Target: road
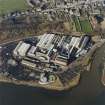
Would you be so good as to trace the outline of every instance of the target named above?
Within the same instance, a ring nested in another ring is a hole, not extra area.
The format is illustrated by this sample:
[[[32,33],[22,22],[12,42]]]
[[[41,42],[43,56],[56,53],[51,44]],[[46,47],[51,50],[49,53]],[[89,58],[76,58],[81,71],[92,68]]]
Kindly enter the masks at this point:
[[[32,36],[28,37],[23,37],[18,39],[14,39],[1,43],[0,42],[0,46],[1,46],[15,42],[22,41],[20,40],[28,39],[36,37],[37,36]]]

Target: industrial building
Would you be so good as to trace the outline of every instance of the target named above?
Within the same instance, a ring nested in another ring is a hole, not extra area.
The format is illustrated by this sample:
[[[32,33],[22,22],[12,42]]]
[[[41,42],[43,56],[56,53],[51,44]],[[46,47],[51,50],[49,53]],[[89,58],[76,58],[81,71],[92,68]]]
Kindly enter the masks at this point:
[[[13,54],[16,58],[17,56],[19,57],[23,57],[27,54],[26,53],[30,47],[31,45],[26,43],[22,41],[21,40],[15,49],[14,48]]]
[[[25,65],[34,69],[38,66],[37,65],[36,63],[48,63],[52,62],[58,65],[64,66],[69,64],[73,62],[75,60],[80,56],[82,56],[87,53],[90,47],[89,46],[91,42],[91,37],[87,35],[81,37],[67,36],[63,36],[52,34],[45,34],[41,36],[43,37],[37,37],[39,38],[39,42],[35,45],[37,46],[32,45],[29,43],[23,42],[25,41],[20,41],[16,48],[14,49],[13,54],[16,59],[17,57],[22,59],[21,64]]]
[[[38,72],[40,73],[39,78],[39,84],[47,84],[55,81],[56,80],[56,76],[52,74],[59,72],[62,72],[64,68],[77,59],[78,57],[83,56],[87,53],[92,46],[92,41],[90,36],[86,35],[85,35],[81,37],[71,36],[63,35],[49,34],[45,34],[40,37],[36,37],[38,38],[38,41],[35,46],[34,44],[30,43],[30,41],[20,41],[16,47],[13,51],[13,55],[16,60],[20,61],[20,64],[28,70],[32,72]]]

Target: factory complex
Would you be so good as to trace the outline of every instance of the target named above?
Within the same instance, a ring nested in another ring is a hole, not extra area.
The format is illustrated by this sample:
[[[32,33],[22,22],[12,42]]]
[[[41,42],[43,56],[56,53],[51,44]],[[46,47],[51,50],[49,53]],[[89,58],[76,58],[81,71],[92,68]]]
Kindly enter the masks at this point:
[[[23,66],[29,70],[34,71],[35,71],[39,72],[40,76],[39,84],[48,84],[49,82],[53,82],[57,79],[56,78],[55,74],[61,73],[65,71],[69,65],[70,64],[74,61],[81,56],[84,56],[91,48],[94,43],[93,42],[90,35],[86,35],[79,37],[78,36],[58,35],[52,33],[50,34],[45,33],[44,35],[37,37],[36,36],[36,41],[37,42],[33,43],[29,41],[23,40],[18,43],[16,47],[13,51],[13,55],[14,59],[20,63]]]

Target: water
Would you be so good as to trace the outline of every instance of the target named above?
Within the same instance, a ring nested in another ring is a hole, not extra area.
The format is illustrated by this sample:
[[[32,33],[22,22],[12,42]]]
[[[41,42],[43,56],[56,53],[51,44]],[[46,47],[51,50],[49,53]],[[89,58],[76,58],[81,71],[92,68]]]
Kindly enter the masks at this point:
[[[104,88],[98,79],[97,81],[97,75],[93,73],[93,75],[91,71],[90,73],[86,72],[82,76],[80,85],[79,85],[71,90],[60,92],[53,91],[49,91],[42,89],[38,88],[34,88],[25,86],[16,86],[11,84],[7,84],[1,83],[0,86],[0,105],[105,105],[105,86]]]
[[[80,82],[80,84],[76,87],[71,90],[60,92],[53,91],[49,91],[42,89],[38,88],[34,88],[25,86],[18,86],[10,84],[5,84],[1,83],[0,86],[0,105],[105,105],[105,87],[101,84],[100,80],[101,75],[100,75],[102,71],[101,71],[103,67],[103,63],[102,59],[105,55],[103,52],[105,48],[105,44],[101,49],[96,52],[96,55],[93,62],[94,64],[92,67],[90,72],[84,72],[82,75]]]

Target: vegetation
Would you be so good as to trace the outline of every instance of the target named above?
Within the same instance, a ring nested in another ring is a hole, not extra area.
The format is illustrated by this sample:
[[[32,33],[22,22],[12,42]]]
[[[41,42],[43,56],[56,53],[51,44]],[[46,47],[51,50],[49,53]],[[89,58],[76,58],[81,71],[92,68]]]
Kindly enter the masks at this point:
[[[28,8],[28,4],[27,4],[26,0],[0,0],[0,15],[4,14],[17,10],[24,10]]]
[[[87,18],[80,18],[75,16],[74,18],[73,16],[73,20],[75,24],[76,30],[77,32],[81,32],[88,33],[92,32],[92,28],[91,24]]]
[[[80,23],[82,32],[87,33],[93,32],[92,31],[92,27],[88,19],[83,19],[85,20],[80,20]]]
[[[73,17],[73,20],[75,24],[76,30],[76,31],[81,32],[81,28],[78,17]]]

